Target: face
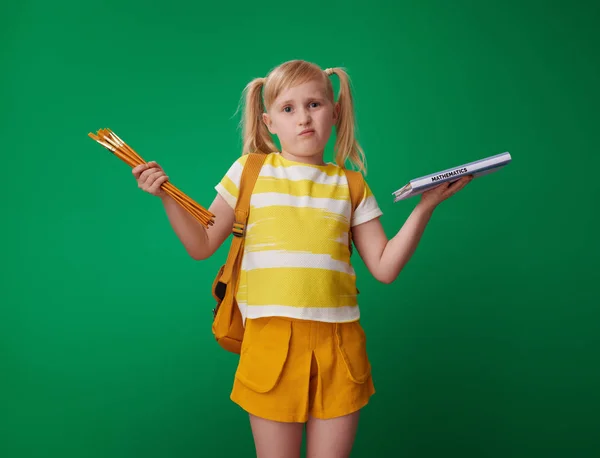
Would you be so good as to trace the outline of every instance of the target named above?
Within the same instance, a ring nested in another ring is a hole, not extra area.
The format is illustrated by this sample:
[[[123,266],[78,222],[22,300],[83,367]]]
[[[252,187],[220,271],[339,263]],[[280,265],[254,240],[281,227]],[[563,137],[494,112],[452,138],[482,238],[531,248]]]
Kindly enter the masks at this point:
[[[321,82],[311,81],[282,91],[266,113],[262,117],[270,132],[278,136],[282,149],[282,155],[292,160],[319,164],[323,163],[323,152],[338,117],[338,106],[331,103],[326,97],[325,89]]]

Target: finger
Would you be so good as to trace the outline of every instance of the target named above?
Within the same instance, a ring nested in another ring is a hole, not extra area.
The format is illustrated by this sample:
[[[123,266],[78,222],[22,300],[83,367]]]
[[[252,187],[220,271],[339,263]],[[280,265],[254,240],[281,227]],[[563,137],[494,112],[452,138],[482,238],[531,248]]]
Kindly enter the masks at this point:
[[[449,195],[451,195],[455,194],[461,190],[467,185],[470,180],[461,180],[457,182],[456,183],[456,184],[453,188],[448,191],[450,191]]]
[[[164,176],[164,172],[160,171],[157,171],[148,176],[149,177],[145,180],[143,188],[147,190],[150,193],[153,188],[154,190],[154,184],[159,177]]]
[[[441,196],[445,196],[451,189],[452,183],[450,182],[445,182],[433,189],[436,189],[435,193]]]
[[[168,181],[168,176],[164,175],[162,175],[156,179],[152,185],[149,189],[149,193],[150,192],[154,194],[158,193],[158,192],[160,188],[164,183]]]
[[[147,164],[141,164],[136,166],[132,169],[132,173],[135,177],[136,175],[136,179],[140,177],[138,176],[147,168]]]
[[[471,178],[468,176],[464,176],[466,177],[461,177],[460,179],[453,182],[452,183],[449,187],[452,191],[462,189],[467,183],[471,181]]]
[[[157,168],[161,170],[162,170],[162,167],[155,161],[149,161],[148,164],[151,167]]]
[[[464,185],[465,185],[471,182],[474,178],[474,176],[473,175],[470,175],[463,177],[462,181],[464,181]]]
[[[466,176],[462,179],[461,180],[461,188],[465,186],[470,183],[473,179],[474,177],[471,175],[467,176]]]
[[[138,181],[143,182],[145,181],[150,174],[154,172],[155,171],[151,168],[147,167],[139,174],[138,179]]]
[[[142,172],[142,173],[138,179],[139,182],[143,184],[143,183],[147,183],[148,179],[149,176],[158,171],[158,169],[154,168],[149,168]]]
[[[430,190],[438,193],[443,191],[448,188],[449,184],[448,182],[444,182],[431,188]]]
[[[147,189],[151,183],[148,180],[149,175],[153,172],[149,169],[145,171],[138,177],[138,187],[143,188],[141,189],[147,190]]]
[[[156,180],[160,177],[166,175],[161,171],[159,170],[149,175],[146,181],[149,186],[152,186]]]

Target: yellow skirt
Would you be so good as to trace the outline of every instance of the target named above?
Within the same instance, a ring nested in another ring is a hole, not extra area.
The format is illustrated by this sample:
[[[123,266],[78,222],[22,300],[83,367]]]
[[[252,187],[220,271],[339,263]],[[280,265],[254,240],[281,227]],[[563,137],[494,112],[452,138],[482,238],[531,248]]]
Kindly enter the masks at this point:
[[[375,392],[371,374],[371,366],[367,355],[365,332],[358,321],[346,323],[330,323],[300,320],[280,317],[266,317],[247,321],[238,367],[235,376],[231,400],[252,415],[279,422],[306,422],[309,416],[322,419],[328,419],[352,413],[364,407]]]

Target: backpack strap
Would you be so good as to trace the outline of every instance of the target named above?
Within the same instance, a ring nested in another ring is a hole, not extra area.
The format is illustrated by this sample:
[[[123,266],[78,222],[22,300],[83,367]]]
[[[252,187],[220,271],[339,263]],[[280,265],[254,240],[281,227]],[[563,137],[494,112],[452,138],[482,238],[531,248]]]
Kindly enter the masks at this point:
[[[364,193],[365,188],[364,177],[359,171],[355,171],[346,169],[345,172],[347,178],[352,205],[351,212],[350,225],[352,222],[352,218],[356,209],[362,200]],[[350,226],[349,237],[349,246],[350,252],[352,255],[352,231]]]
[[[233,238],[227,260],[222,274],[220,280],[222,283],[229,284],[232,279],[235,281],[234,288],[227,288],[228,293],[235,294],[239,277],[238,273],[240,269],[243,255],[243,250],[242,250],[250,208],[250,200],[255,184],[267,155],[263,153],[249,153],[242,172],[237,200],[235,210],[235,220],[232,228]]]

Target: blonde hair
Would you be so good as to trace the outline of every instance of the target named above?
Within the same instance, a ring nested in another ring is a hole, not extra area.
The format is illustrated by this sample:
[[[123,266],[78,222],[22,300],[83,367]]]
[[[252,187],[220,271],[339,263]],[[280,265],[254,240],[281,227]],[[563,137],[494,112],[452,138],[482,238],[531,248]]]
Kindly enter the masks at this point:
[[[262,114],[267,111],[273,102],[283,90],[314,80],[322,82],[326,90],[326,96],[333,105],[334,103],[333,85],[329,77],[333,74],[337,75],[340,81],[340,90],[338,96],[340,111],[336,126],[336,140],[334,148],[335,160],[338,166],[344,168],[348,158],[361,171],[366,172],[364,152],[356,138],[356,127],[353,101],[350,84],[350,78],[344,69],[339,67],[323,70],[315,64],[301,60],[292,60],[273,68],[267,76],[253,79],[244,89],[242,99],[245,107],[242,116],[240,124],[242,128],[242,155],[252,152],[270,153],[277,150],[270,133],[262,118]]]

